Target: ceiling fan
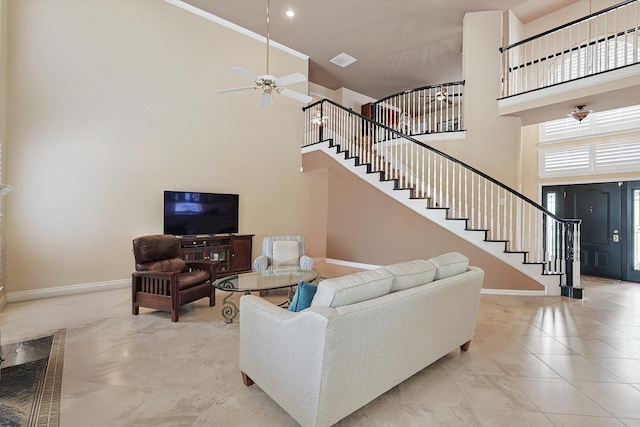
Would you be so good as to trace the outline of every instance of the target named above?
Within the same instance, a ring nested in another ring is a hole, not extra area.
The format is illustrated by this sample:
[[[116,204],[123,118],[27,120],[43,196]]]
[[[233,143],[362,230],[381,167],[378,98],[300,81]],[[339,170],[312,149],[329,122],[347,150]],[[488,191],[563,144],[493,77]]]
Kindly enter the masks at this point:
[[[231,67],[232,70],[252,80],[255,85],[219,90],[217,92],[222,94],[241,91],[261,89],[262,93],[260,99],[260,108],[263,109],[269,108],[272,102],[272,94],[275,92],[301,102],[308,103],[312,101],[311,97],[284,87],[284,86],[305,81],[306,77],[300,73],[294,73],[283,77],[277,78],[269,74],[269,50],[270,38],[269,34],[270,26],[269,0],[267,0],[267,32],[266,55],[266,74],[257,76],[239,67]]]
[[[423,95],[423,97],[430,99],[426,102],[425,106],[430,106],[428,105],[436,102],[440,104],[447,103],[445,104],[451,105],[452,103],[451,97],[461,96],[459,93],[449,94],[446,87],[440,87],[435,93]]]

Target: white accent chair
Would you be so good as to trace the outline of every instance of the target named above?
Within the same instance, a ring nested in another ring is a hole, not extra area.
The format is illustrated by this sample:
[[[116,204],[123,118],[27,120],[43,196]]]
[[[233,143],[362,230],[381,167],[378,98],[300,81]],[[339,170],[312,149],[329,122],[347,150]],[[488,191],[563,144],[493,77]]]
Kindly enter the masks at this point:
[[[266,271],[270,268],[278,267],[287,268],[297,267],[306,270],[313,270],[313,259],[305,255],[305,241],[303,236],[273,236],[271,237],[264,237],[262,245],[262,255],[254,260],[254,270],[258,272]]]

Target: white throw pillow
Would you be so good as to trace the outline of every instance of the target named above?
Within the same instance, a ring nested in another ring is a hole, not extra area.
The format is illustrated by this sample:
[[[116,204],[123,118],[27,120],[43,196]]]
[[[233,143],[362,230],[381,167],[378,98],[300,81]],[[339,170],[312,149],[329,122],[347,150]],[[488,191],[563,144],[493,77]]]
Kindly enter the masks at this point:
[[[357,273],[337,278],[326,279],[320,282],[315,295],[311,303],[311,307],[318,306],[329,306],[334,308],[359,302],[375,298],[389,293],[393,280],[393,276],[389,271],[382,269],[376,269]]]
[[[289,266],[299,265],[300,259],[299,243],[296,241],[277,240],[273,242],[272,249],[272,263],[274,266],[278,266],[282,265]]]
[[[394,277],[390,292],[394,292],[425,284],[433,281],[436,274],[436,266],[428,260],[415,260],[389,265],[384,267],[384,269],[392,273]]]
[[[429,259],[437,268],[435,280],[441,279],[466,272],[470,261],[463,255],[457,252],[452,252]]]

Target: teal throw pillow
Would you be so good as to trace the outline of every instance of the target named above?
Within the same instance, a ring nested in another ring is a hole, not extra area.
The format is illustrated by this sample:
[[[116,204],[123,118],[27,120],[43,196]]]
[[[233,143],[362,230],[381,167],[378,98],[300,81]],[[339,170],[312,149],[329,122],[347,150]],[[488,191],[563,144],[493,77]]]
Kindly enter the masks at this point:
[[[297,312],[301,311],[309,307],[314,296],[317,290],[317,285],[309,283],[304,281],[300,281],[297,286],[297,289],[293,298],[288,308],[290,311]]]

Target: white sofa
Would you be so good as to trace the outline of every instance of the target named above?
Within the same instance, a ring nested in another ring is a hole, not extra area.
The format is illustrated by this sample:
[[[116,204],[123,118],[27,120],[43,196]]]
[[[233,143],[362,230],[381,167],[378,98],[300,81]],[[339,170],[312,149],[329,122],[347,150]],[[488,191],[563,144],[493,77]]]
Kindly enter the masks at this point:
[[[430,259],[405,262],[320,282],[310,307],[300,312],[291,312],[256,296],[242,296],[240,303],[240,367],[245,385],[256,384],[304,427],[332,425],[458,347],[466,351],[473,336],[484,273],[480,268],[468,266],[468,259],[456,252]]]

